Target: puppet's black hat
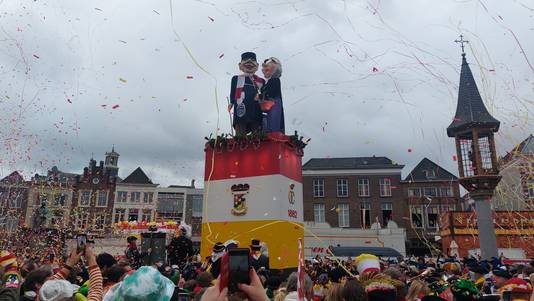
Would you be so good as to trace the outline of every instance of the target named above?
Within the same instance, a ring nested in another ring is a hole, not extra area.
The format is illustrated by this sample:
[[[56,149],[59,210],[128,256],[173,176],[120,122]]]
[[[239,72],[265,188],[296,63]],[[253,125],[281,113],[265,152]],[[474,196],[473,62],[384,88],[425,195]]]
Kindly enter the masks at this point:
[[[241,54],[241,60],[244,61],[242,60],[253,59],[255,61],[257,61],[256,56],[257,55],[253,52],[245,52]]]

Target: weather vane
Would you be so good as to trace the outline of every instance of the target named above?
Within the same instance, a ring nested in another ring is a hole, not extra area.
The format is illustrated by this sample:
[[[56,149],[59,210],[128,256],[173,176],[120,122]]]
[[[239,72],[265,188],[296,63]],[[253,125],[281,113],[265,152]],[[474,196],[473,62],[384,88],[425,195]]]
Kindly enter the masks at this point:
[[[457,39],[453,42],[460,43],[462,51],[462,55],[464,55],[465,57],[464,44],[470,43],[469,42],[468,40],[463,40],[463,35],[460,35],[460,39]]]

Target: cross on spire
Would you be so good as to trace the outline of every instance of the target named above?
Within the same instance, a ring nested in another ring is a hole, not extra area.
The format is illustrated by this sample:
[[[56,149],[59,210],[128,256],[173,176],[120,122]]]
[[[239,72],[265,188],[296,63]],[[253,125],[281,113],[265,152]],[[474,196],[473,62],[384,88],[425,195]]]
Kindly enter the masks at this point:
[[[469,43],[469,41],[463,39],[463,35],[460,35],[460,39],[457,39],[453,42],[459,43],[461,46],[462,52],[462,56],[465,56],[464,45],[465,44]]]

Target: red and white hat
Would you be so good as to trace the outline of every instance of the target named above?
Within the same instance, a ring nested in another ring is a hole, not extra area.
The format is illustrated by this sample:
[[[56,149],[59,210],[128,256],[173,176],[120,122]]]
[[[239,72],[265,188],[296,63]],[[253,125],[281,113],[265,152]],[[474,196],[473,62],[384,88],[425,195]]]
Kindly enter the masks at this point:
[[[530,294],[534,291],[533,290],[532,286],[527,282],[526,281],[519,278],[512,278],[505,282],[503,286],[499,289],[501,293],[505,292],[520,293]]]
[[[379,271],[380,269],[380,265],[378,257],[374,255],[370,254],[362,254],[360,255],[354,259],[354,263],[356,264],[358,273],[361,274],[368,272],[375,271]]]

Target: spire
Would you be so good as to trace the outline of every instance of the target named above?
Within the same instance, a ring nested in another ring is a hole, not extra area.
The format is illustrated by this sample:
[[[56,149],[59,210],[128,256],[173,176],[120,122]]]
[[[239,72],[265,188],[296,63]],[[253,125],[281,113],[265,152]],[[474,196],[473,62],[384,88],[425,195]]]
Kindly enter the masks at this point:
[[[494,133],[499,129],[500,122],[490,115],[483,102],[478,89],[464,52],[462,52],[462,62],[459,87],[457,107],[455,116],[452,122],[447,129],[447,133],[449,137],[454,137],[456,133],[472,128],[477,127],[491,129]],[[462,46],[466,42],[461,35]]]

